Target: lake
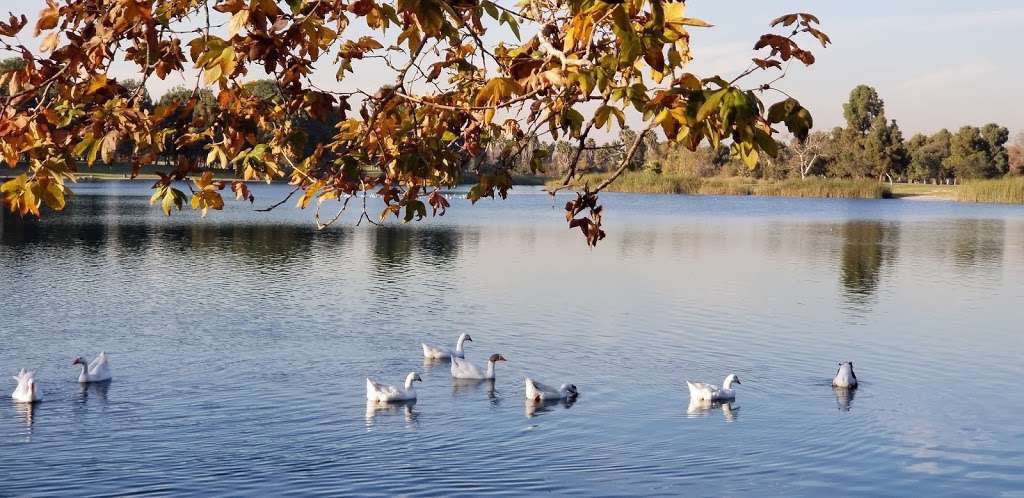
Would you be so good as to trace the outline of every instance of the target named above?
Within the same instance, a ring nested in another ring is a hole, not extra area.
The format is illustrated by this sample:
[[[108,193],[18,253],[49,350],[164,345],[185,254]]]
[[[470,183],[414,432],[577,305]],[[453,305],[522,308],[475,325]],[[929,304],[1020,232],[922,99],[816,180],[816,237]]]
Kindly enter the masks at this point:
[[[68,212],[33,222],[2,216],[0,366],[6,380],[0,407],[0,495],[379,495],[796,496],[801,495],[1024,496],[1024,360],[1024,207],[899,200],[868,201],[604,194],[606,239],[594,250],[565,225],[562,204],[534,188],[517,188],[508,200],[470,204],[454,197],[448,215],[407,225],[354,226],[355,212],[327,230],[316,232],[311,212],[292,208],[295,199],[271,213],[258,213],[237,200],[202,220],[191,210],[166,218],[148,203],[149,182],[79,184]],[[493,352],[505,355],[493,384],[454,383],[445,364],[423,364],[420,341],[450,345],[461,331],[472,334],[466,357],[481,363]],[[423,374],[417,404],[377,410],[365,402],[365,376],[397,385],[412,370]],[[742,379],[732,405],[690,408],[685,379],[718,384],[730,372]],[[576,403],[533,407],[524,402],[523,377],[528,375],[548,383],[573,382],[582,393]],[[115,379],[106,386],[79,387],[73,357],[109,354]],[[21,367],[36,368],[45,401],[29,407],[10,401],[11,377]],[[851,395],[831,389],[830,380],[842,360],[853,360],[861,386]],[[255,186],[258,206],[286,195],[288,186]]]

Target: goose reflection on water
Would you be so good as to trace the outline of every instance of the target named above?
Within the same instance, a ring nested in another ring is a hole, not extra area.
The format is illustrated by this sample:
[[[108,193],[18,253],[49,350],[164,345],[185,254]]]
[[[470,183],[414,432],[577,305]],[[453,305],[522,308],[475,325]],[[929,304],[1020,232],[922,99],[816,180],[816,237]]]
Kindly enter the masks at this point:
[[[856,393],[856,388],[833,387],[833,392],[836,398],[837,407],[840,411],[849,412]]]
[[[423,366],[424,372],[429,372],[435,368],[443,367],[446,374],[450,367],[450,359],[445,359],[423,358]]]
[[[31,441],[32,427],[35,417],[35,413],[37,409],[37,403],[14,403],[14,409],[19,419],[26,426],[26,441]]]
[[[417,419],[419,414],[413,409],[416,403],[416,400],[389,402],[383,402],[367,400],[366,405],[366,426],[369,430],[374,424],[378,416],[387,416],[403,414],[406,422],[411,425],[416,425]]]
[[[729,422],[735,421],[738,416],[739,406],[734,406],[734,401],[713,401],[691,398],[690,402],[687,409],[687,415],[689,418],[704,417],[708,416],[714,411],[721,409],[725,420]]]
[[[108,393],[111,381],[103,381],[105,382],[81,383],[79,385],[79,401],[83,404],[89,401],[91,397],[96,399],[102,404],[107,404],[108,400]]]
[[[525,414],[527,418],[531,418],[540,414],[551,411],[556,406],[560,405],[566,409],[571,408],[576,402],[576,398],[570,398],[546,400],[537,400],[529,398],[525,398]]]
[[[452,378],[452,391],[453,397],[466,396],[483,390],[486,394],[492,405],[497,405],[500,400],[497,395],[495,388],[495,379],[462,379]]]

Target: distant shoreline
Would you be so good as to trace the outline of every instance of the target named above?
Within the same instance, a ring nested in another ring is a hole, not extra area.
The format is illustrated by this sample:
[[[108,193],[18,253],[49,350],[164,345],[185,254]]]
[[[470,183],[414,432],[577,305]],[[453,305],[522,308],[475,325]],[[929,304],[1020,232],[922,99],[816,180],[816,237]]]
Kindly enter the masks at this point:
[[[719,177],[701,178],[640,172],[627,172],[608,188],[607,192],[656,194],[758,196],[804,198],[885,199],[899,199],[919,201],[950,201],[976,203],[1024,204],[1024,178],[1013,177],[991,180],[970,181],[960,185],[945,185],[898,183],[892,184],[863,179],[858,180],[825,178],[794,179],[771,181],[740,177]],[[156,181],[161,177],[151,173],[144,173],[132,179],[118,173],[89,172],[77,175],[78,183],[109,182]],[[539,176],[513,176],[513,186],[546,186],[550,188],[560,186],[561,179]],[[596,185],[607,175],[598,173],[589,173],[577,180],[572,186],[580,188],[585,184]],[[229,182],[239,178],[215,175],[214,180]],[[0,183],[14,177],[15,169],[0,177]],[[470,177],[459,186],[474,185],[475,178]]]

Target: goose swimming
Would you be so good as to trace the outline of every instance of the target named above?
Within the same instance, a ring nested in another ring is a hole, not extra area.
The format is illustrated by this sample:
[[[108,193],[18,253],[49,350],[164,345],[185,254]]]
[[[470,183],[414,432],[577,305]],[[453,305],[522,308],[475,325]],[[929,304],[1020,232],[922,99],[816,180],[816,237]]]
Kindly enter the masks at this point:
[[[735,393],[732,388],[733,384],[741,384],[740,379],[734,374],[729,374],[725,379],[720,389],[712,385],[704,383],[695,383],[687,382],[691,399],[711,401],[730,400],[735,398]]]
[[[456,347],[454,351],[444,348],[426,344],[427,343],[421,343],[423,350],[424,358],[438,360],[447,360],[453,357],[464,358],[464,343],[467,341],[473,341],[469,334],[463,333],[459,335],[456,343]]]
[[[488,380],[495,379],[495,363],[501,361],[507,361],[501,354],[493,354],[489,357],[485,371],[481,371],[478,367],[467,360],[456,357],[452,357],[450,370],[453,378],[460,379],[484,379]]]
[[[73,360],[72,365],[80,365],[82,370],[78,379],[79,383],[84,383],[103,382],[111,380],[112,376],[108,360],[105,352],[101,352],[95,359],[87,364],[81,356],[77,357]]]
[[[34,403],[42,400],[42,395],[35,380],[35,371],[28,371],[22,369],[17,375],[13,377],[18,383],[17,387],[12,394],[12,399],[17,402],[28,403]]]
[[[419,374],[415,372],[410,372],[407,377],[403,388],[399,388],[395,386],[378,383],[368,377],[367,380],[367,400],[386,403],[389,402],[408,401],[415,400],[417,396],[415,389],[413,387],[413,381],[423,381]]]
[[[855,389],[858,385],[857,378],[853,370],[852,362],[840,362],[839,367],[832,382],[833,387]]]
[[[525,395],[527,399],[538,401],[555,400],[575,398],[578,396],[578,391],[575,385],[571,384],[563,384],[558,388],[553,387],[528,378],[525,378]]]

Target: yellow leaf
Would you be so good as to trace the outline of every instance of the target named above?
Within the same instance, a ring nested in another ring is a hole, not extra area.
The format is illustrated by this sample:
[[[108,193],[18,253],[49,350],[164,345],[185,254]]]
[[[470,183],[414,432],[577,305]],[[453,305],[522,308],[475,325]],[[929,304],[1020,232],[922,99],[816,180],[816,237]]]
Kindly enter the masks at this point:
[[[93,76],[88,85],[85,94],[90,95],[94,93],[98,90],[106,85],[107,81],[107,76],[104,74],[98,74]]]
[[[46,37],[43,42],[40,46],[40,51],[44,53],[48,53],[53,51],[57,46],[59,39],[57,32],[53,32]]]
[[[210,84],[219,80],[222,74],[222,70],[220,65],[214,65],[206,70],[204,74],[204,84]]]
[[[232,16],[229,26],[228,37],[233,37],[242,29],[248,20],[250,12],[250,9],[241,9]]]

